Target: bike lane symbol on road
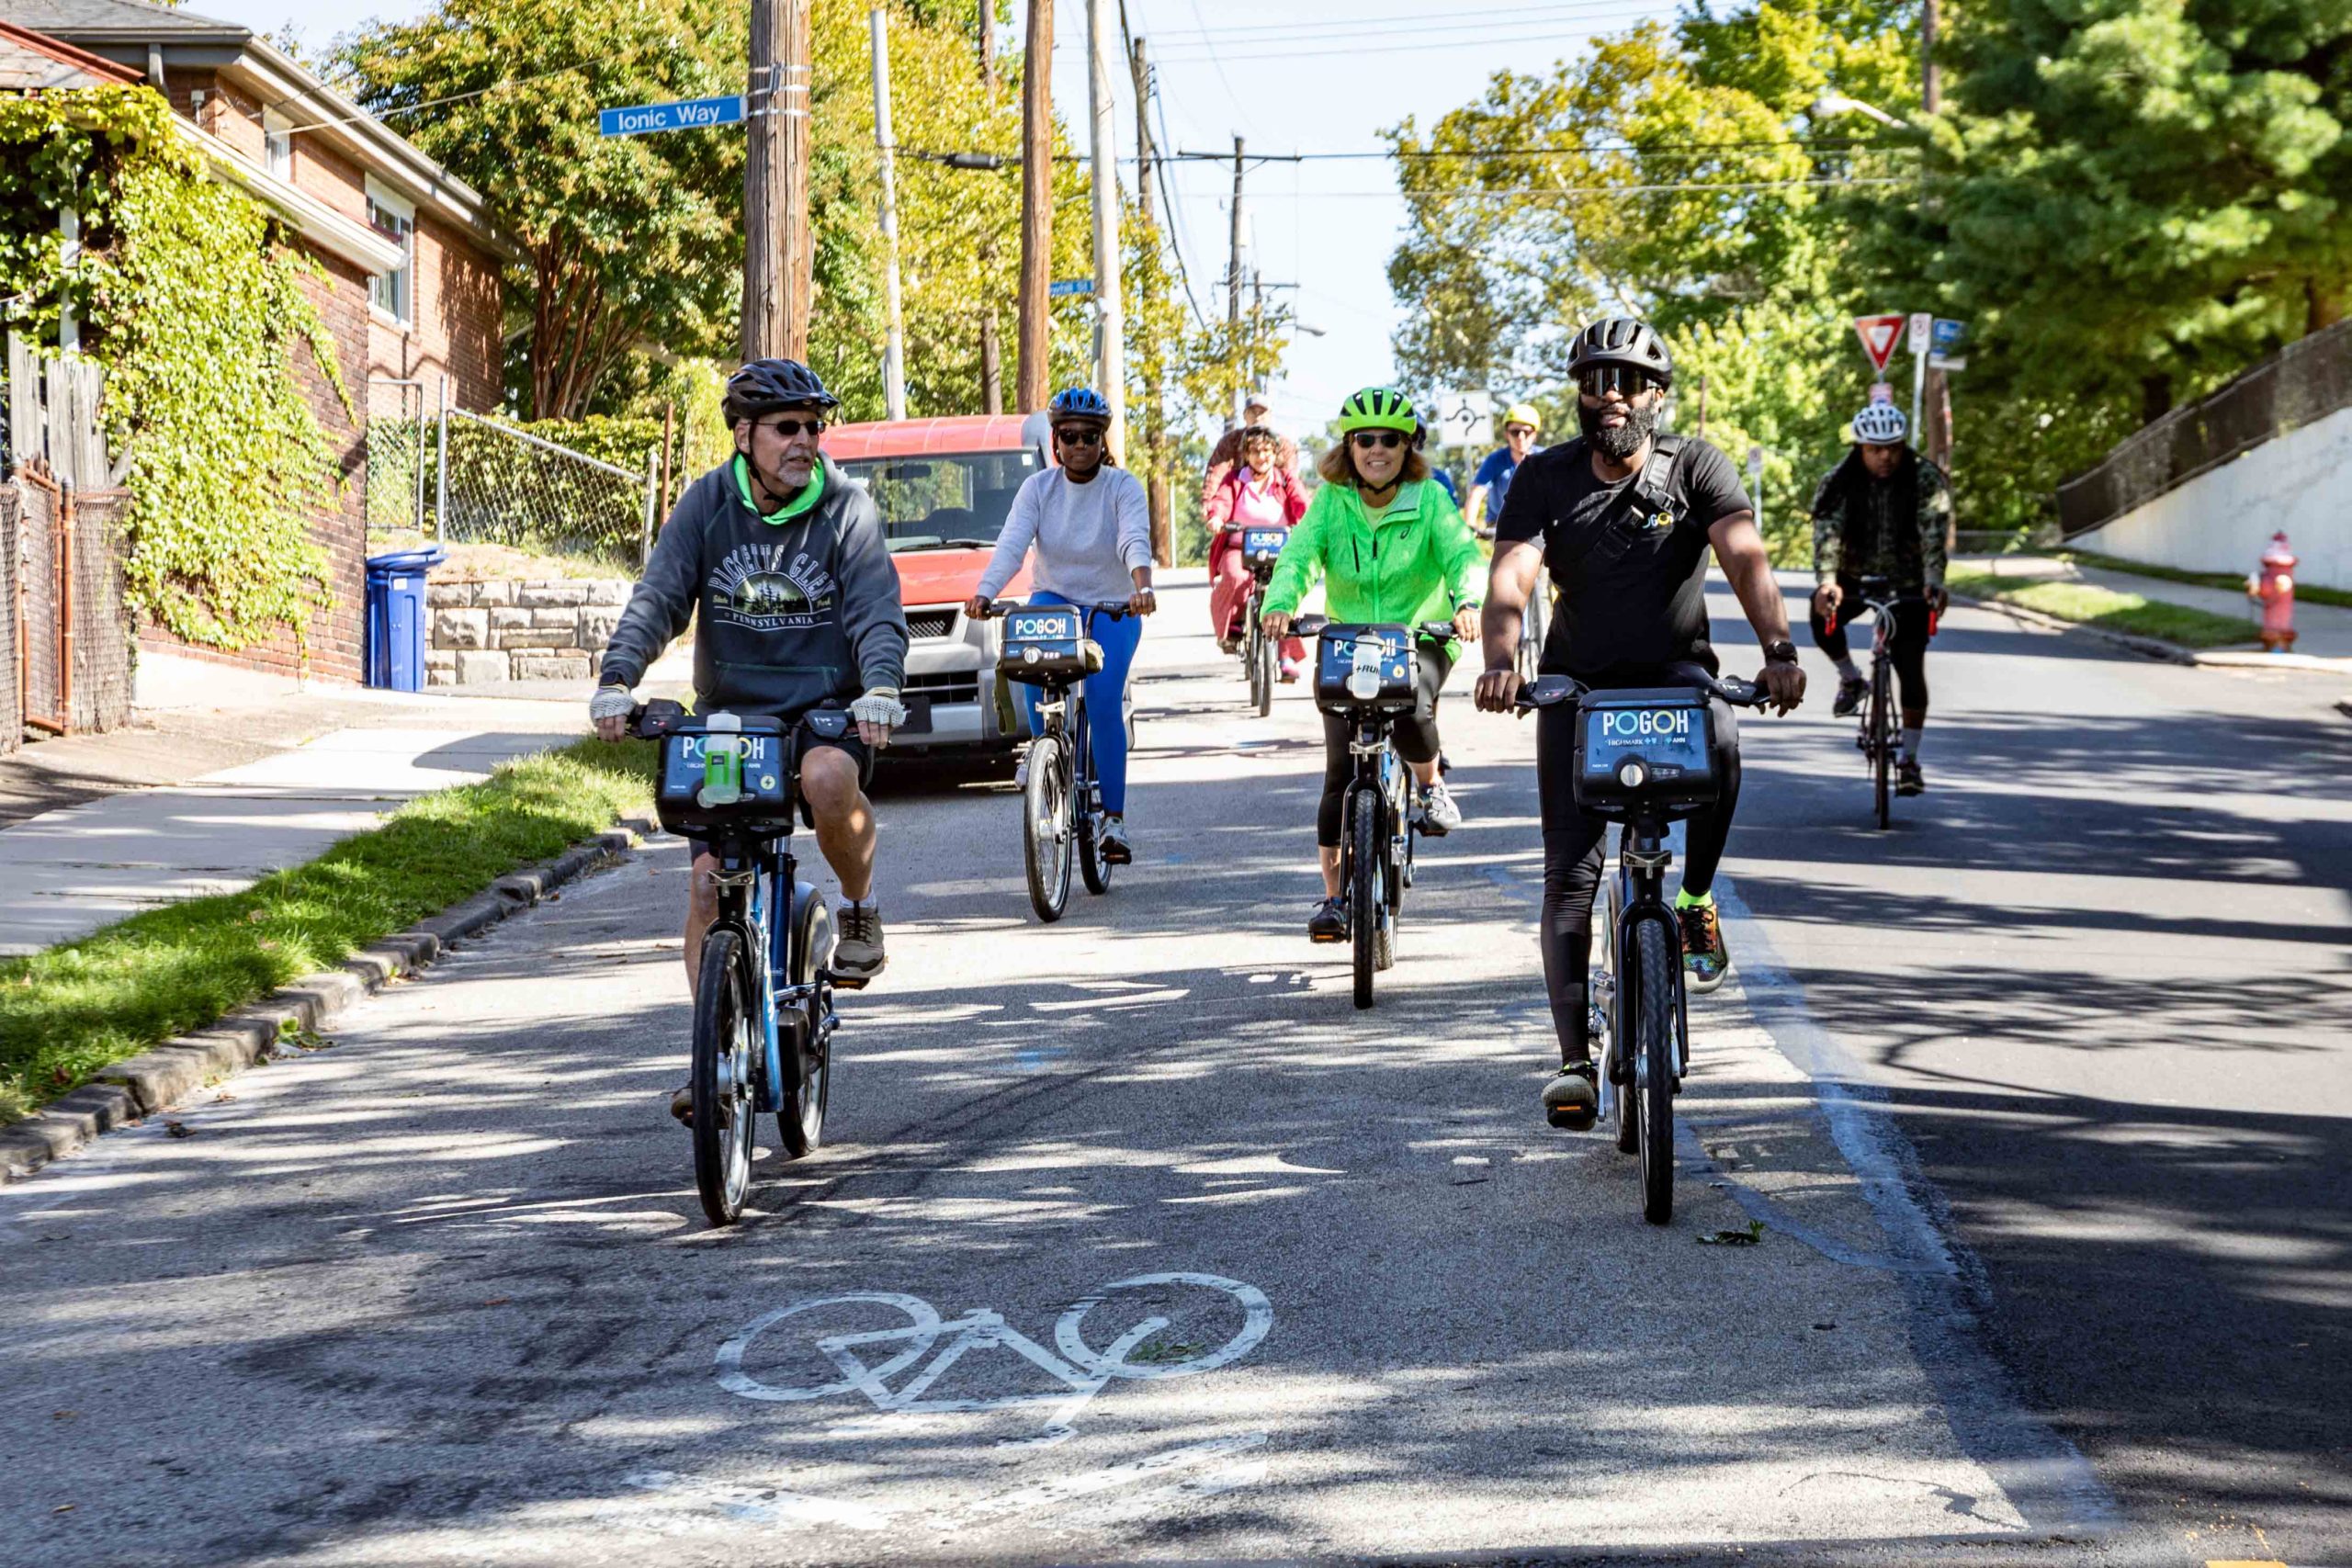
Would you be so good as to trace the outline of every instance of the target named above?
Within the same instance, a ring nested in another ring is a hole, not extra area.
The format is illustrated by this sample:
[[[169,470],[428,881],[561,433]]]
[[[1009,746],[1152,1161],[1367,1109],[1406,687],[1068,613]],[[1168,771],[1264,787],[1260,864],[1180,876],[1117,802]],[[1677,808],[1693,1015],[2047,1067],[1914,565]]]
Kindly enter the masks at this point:
[[[921,1297],[888,1292],[850,1292],[805,1301],[764,1314],[720,1346],[716,1357],[717,1381],[730,1393],[757,1401],[798,1402],[860,1393],[884,1416],[984,1412],[1035,1405],[1048,1406],[1042,1431],[1010,1445],[1047,1447],[1073,1437],[1078,1415],[1115,1379],[1155,1380],[1199,1374],[1227,1365],[1252,1351],[1273,1325],[1272,1304],[1257,1287],[1212,1274],[1180,1271],[1140,1275],[1105,1284],[1066,1307],[1055,1325],[1051,1349],[1019,1331],[995,1311],[978,1307],[949,1321]],[[1186,1286],[1222,1293],[1241,1309],[1242,1326],[1220,1346],[1171,1345],[1155,1353],[1147,1348],[1171,1320],[1158,1314],[1142,1316],[1097,1350],[1085,1335],[1088,1314],[1121,1301],[1121,1292],[1165,1290]],[[839,1380],[789,1386],[774,1385],[745,1371],[745,1355],[760,1337],[790,1321],[846,1305],[890,1308],[904,1315],[904,1324],[853,1332],[819,1334],[812,1348],[841,1373]],[[941,1388],[965,1357],[989,1350],[1008,1351],[1029,1362],[1057,1386],[1047,1392],[957,1397]],[[891,1381],[911,1370],[913,1374],[894,1387]]]

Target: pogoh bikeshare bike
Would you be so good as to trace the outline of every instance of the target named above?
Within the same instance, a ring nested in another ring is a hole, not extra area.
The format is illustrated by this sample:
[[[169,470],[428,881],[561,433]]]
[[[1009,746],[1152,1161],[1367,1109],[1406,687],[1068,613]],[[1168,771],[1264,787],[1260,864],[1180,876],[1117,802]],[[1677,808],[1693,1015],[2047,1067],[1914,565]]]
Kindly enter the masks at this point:
[[[806,815],[796,790],[801,750],[812,739],[839,739],[854,722],[844,709],[817,707],[788,727],[778,718],[718,712],[689,715],[677,703],[655,701],[633,710],[630,728],[662,748],[656,806],[665,829],[703,840],[716,859],[718,910],[701,949],[693,1022],[690,1126],[697,1191],[710,1224],[723,1226],[739,1219],[749,1190],[757,1113],[774,1112],[786,1156],[799,1158],[820,1145],[829,1099],[835,988],[862,988],[866,982],[831,974],[834,927],[827,901],[813,885],[798,880],[790,841],[796,815]]]
[[[1277,639],[1268,637],[1261,624],[1261,607],[1266,587],[1289,533],[1284,528],[1248,527],[1243,530],[1239,548],[1251,580],[1244,599],[1243,616],[1247,629],[1243,659],[1252,707],[1259,717],[1268,716],[1277,677]]]
[[[1067,908],[1072,862],[1076,862],[1091,894],[1107,893],[1114,864],[1102,853],[1101,831],[1105,814],[1092,757],[1091,716],[1087,710],[1083,682],[1103,667],[1103,649],[1084,633],[1091,615],[1119,618],[1131,612],[1125,605],[990,605],[989,614],[1006,619],[998,668],[1002,678],[1041,687],[1039,711],[1043,732],[1032,739],[1026,755],[1023,802],[1024,865],[1032,905],[1041,921],[1057,921]],[[1124,713],[1114,713],[1109,722],[1125,723]]]
[[[1762,707],[1764,689],[1747,681],[1716,679],[1692,664],[1690,686],[1592,691],[1566,675],[1545,674],[1520,692],[1518,706],[1526,709],[1577,704],[1572,785],[1577,807],[1622,825],[1604,916],[1596,907],[1589,981],[1600,1117],[1613,1127],[1619,1150],[1637,1155],[1645,1219],[1664,1225],[1672,1216],[1674,1171],[1672,1102],[1688,1068],[1689,1036],[1680,925],[1664,892],[1669,824],[1713,805],[1719,794],[1734,739],[1717,735],[1707,700],[1711,694],[1736,706]]]
[[[1352,953],[1352,996],[1359,1010],[1374,1005],[1375,974],[1393,965],[1404,892],[1411,886],[1419,821],[1411,808],[1412,773],[1389,739],[1390,723],[1414,709],[1417,644],[1426,641],[1442,645],[1457,635],[1450,623],[1428,623],[1416,626],[1332,623],[1323,616],[1309,615],[1292,623],[1295,635],[1317,637],[1315,697],[1318,709],[1344,716],[1351,724],[1354,773],[1342,801],[1340,885],[1345,897]]]
[[[1891,826],[1892,778],[1898,754],[1893,648],[1896,605],[1923,599],[1923,593],[1897,594],[1888,578],[1868,577],[1860,580],[1860,597],[1873,622],[1872,649],[1868,694],[1856,739],[1873,781],[1875,821],[1882,831]],[[1927,636],[1933,638],[1939,618],[1930,605]],[[1838,620],[1834,608],[1826,618],[1826,629],[1835,632]]]

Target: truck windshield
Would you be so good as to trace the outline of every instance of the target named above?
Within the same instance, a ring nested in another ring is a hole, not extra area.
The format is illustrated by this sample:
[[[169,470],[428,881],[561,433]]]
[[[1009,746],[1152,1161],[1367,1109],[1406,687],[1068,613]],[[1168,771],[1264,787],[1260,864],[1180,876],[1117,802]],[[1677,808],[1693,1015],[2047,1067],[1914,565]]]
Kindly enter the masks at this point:
[[[1031,450],[852,458],[839,462],[840,468],[869,492],[880,511],[888,547],[892,552],[993,547],[1004,525],[1013,496],[1023,480],[1037,471],[1038,458]]]

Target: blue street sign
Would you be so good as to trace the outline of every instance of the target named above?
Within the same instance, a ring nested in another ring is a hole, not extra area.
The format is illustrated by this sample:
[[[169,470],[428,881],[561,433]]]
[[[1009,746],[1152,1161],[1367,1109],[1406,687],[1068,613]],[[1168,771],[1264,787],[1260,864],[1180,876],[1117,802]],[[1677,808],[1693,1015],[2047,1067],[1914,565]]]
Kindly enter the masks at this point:
[[[1950,354],[1959,346],[1965,333],[1966,323],[1957,321],[1939,318],[1934,321],[1931,332],[1931,352],[1939,355]]]
[[[1059,297],[1091,294],[1094,288],[1093,281],[1088,277],[1075,279],[1053,280],[1049,285],[1049,297]]]
[[[685,129],[696,129],[739,122],[744,118],[744,99],[740,94],[644,106],[601,109],[599,113],[600,132],[605,138]]]

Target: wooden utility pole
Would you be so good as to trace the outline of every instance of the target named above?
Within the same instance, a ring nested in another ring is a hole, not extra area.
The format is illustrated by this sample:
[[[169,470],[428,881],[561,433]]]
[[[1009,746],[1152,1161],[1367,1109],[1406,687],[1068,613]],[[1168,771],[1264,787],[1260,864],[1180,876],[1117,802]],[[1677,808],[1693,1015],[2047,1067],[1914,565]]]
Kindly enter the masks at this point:
[[[739,348],[744,360],[775,356],[806,359],[812,259],[808,218],[808,166],[810,140],[809,100],[812,0],[752,0],[745,197],[746,256]]]
[[[978,27],[978,45],[982,81],[985,91],[992,98],[997,85],[995,51],[993,0],[978,0],[976,9]]]
[[[1144,470],[1154,561],[1162,567],[1172,566],[1172,513],[1163,444],[1165,426],[1163,369],[1158,350],[1148,363],[1146,401],[1142,412],[1144,430]],[[1149,118],[1150,77],[1143,38],[1133,39],[1130,63],[1136,113],[1136,163],[1138,208],[1148,243],[1153,246],[1156,264],[1158,243],[1154,190],[1154,150]],[[1153,299],[1150,290],[1151,268],[1147,267],[1138,279],[1137,314],[1148,326]]]
[[[978,292],[980,377],[983,412],[993,416],[1002,412],[1001,349],[999,338],[996,238],[983,209],[983,235],[977,252],[981,287]],[[984,93],[992,102],[997,90],[993,0],[980,0],[976,7],[979,64]]]
[[[1924,429],[1920,434],[1920,449],[1949,476],[1951,470],[1952,436],[1949,378],[1947,373],[1929,365],[1924,379]],[[1923,110],[1931,115],[1940,111],[1939,71],[1935,57],[1939,33],[1939,0],[1923,0],[1921,76]],[[1947,551],[1955,545],[1956,523],[1948,526]]]
[[[906,418],[900,265],[895,179],[895,135],[892,122],[887,8],[877,5],[869,11],[870,44],[876,142],[881,188],[880,228],[886,253],[886,334],[883,364],[887,418],[894,422]]]
[[[1243,359],[1240,327],[1242,280],[1244,164],[1244,139],[1237,133],[1234,140],[1233,186],[1230,207],[1230,240],[1228,276],[1228,338],[1237,361]],[[1238,429],[1245,411],[1247,368],[1237,362],[1237,380],[1227,415],[1227,430]]]
[[[1115,101],[1108,73],[1113,52],[1111,6],[1118,0],[1087,0],[1091,166],[1097,388],[1111,410],[1105,446],[1114,460],[1125,461],[1124,261],[1114,134]]]
[[[1051,68],[1054,0],[1028,0],[1023,65],[1023,110],[1022,248],[1018,301],[1018,354],[1016,403],[1023,413],[1045,409],[1048,400],[1050,245],[1051,242]]]

